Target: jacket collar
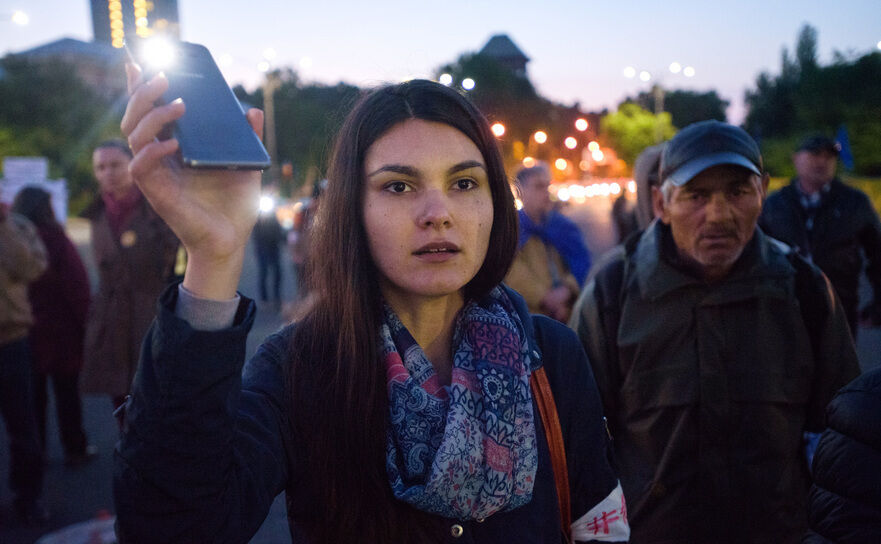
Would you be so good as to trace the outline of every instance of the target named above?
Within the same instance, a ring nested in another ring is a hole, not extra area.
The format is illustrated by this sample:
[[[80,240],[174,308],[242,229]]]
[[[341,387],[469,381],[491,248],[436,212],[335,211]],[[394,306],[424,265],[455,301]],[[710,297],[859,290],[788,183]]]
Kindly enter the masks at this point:
[[[634,274],[642,295],[649,300],[654,300],[678,289],[689,286],[707,286],[708,284],[677,263],[678,259],[675,255],[670,255],[672,243],[671,235],[668,227],[656,219],[643,233],[630,260],[635,269]],[[788,246],[765,235],[758,226],[753,237],[727,277],[718,283],[727,284],[765,278],[782,278],[792,275],[795,271],[786,256],[791,250]]]

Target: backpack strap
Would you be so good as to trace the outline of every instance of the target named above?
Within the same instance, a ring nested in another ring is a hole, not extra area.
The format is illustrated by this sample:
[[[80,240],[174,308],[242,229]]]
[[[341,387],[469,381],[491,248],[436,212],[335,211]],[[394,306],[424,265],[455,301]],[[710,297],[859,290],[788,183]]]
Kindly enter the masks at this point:
[[[543,366],[531,372],[530,379],[530,386],[541,416],[549,448],[559,506],[562,530],[568,543],[571,530],[571,511],[569,483],[565,449],[560,423],[552,391]]]
[[[820,279],[815,268],[803,257],[793,249],[788,255],[790,263],[794,266],[796,272],[795,277],[795,295],[798,300],[803,321],[810,337],[813,352],[815,356],[820,351],[819,344],[822,338],[824,321],[831,311],[828,291],[832,289],[827,278]],[[820,284],[826,288],[821,291]]]

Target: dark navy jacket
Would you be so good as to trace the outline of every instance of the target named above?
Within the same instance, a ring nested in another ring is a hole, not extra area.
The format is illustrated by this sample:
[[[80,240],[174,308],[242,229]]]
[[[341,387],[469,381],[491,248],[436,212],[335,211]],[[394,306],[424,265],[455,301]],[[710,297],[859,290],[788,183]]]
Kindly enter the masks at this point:
[[[857,544],[881,542],[881,367],[865,373],[843,388],[829,404],[827,411],[829,429],[824,432],[817,447],[812,466],[814,481],[809,497],[809,519],[810,531],[803,542],[807,544]]]
[[[197,331],[173,314],[178,290],[174,286],[161,297],[158,316],[146,338],[127,413],[127,428],[115,454],[114,489],[119,542],[247,542],[263,522],[275,497],[286,490],[292,535],[299,535],[298,523],[309,519],[310,499],[298,484],[299,475],[310,468],[302,464],[301,452],[292,435],[286,382],[291,326],[268,338],[243,369],[246,337],[255,317],[255,305],[243,297],[233,327],[218,332]],[[617,480],[608,460],[608,445],[597,388],[580,343],[572,331],[550,319],[538,316],[531,319],[521,298],[509,290],[526,327],[536,366],[544,366],[555,397],[567,454],[573,521],[580,518],[616,488]],[[548,448],[539,416],[535,418],[540,455],[532,502],[520,508],[491,516],[482,522],[437,518],[438,541],[461,542],[560,543],[559,511]],[[453,538],[455,524],[465,529],[458,538]]]
[[[881,318],[881,222],[866,194],[835,179],[831,182],[827,193],[823,194],[820,206],[813,221],[812,231],[806,228],[807,213],[801,205],[797,187],[798,179],[793,179],[791,183],[768,197],[764,205],[759,223],[764,232],[794,247],[805,257],[810,257],[829,279],[836,290],[846,314],[851,330],[855,332],[858,324],[858,305],[859,279],[864,267],[864,255],[866,266],[866,276],[872,287],[874,297],[866,309],[867,316]]]

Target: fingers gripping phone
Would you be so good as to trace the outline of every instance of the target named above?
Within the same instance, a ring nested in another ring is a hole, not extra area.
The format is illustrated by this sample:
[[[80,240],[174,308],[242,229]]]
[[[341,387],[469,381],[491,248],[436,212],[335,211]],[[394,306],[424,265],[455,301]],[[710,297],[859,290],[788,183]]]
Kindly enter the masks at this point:
[[[184,115],[173,124],[172,131],[180,146],[180,159],[190,168],[260,170],[270,167],[270,157],[250,125],[238,100],[226,82],[207,48],[201,45],[187,42],[151,42],[143,40],[125,48],[131,60],[142,68],[146,81],[162,70],[168,79],[169,85],[161,100],[165,104],[182,97],[186,108]]]

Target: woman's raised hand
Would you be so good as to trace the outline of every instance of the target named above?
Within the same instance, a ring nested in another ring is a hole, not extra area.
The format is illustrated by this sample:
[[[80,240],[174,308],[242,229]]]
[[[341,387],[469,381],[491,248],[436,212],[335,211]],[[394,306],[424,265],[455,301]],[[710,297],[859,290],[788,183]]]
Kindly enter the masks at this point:
[[[130,97],[121,127],[135,156],[129,166],[133,178],[154,209],[176,234],[187,249],[188,263],[183,286],[202,298],[227,299],[235,295],[248,238],[257,218],[260,189],[260,173],[255,171],[206,170],[186,168],[175,156],[178,146],[177,139],[159,140],[158,136],[163,127],[184,115],[186,106],[180,99],[160,107],[155,104],[169,84],[162,73],[144,83],[138,67],[127,63],[126,68]],[[257,136],[262,136],[263,112],[252,108],[246,115]]]

